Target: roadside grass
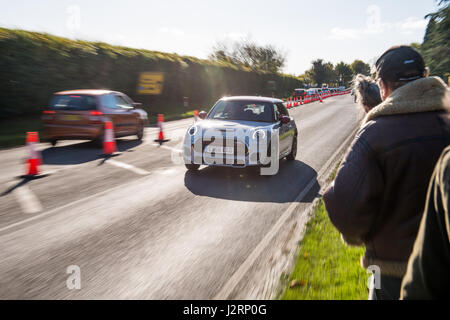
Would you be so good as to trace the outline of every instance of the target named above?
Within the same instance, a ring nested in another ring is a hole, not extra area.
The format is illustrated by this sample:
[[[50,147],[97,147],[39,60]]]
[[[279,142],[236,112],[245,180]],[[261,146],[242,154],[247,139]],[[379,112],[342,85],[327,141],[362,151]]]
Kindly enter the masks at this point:
[[[281,300],[366,300],[368,295],[366,284],[369,274],[359,265],[360,258],[364,253],[364,247],[349,247],[340,239],[340,234],[330,221],[323,200],[321,198],[313,211],[311,220],[307,224],[305,234],[300,246],[295,267],[281,296]],[[339,164],[331,175],[329,181],[334,180]]]
[[[313,213],[313,217],[308,223],[305,235],[301,243],[295,268],[290,277],[286,289],[280,298],[284,300],[366,300],[368,293],[366,285],[369,274],[360,266],[359,261],[364,252],[364,248],[350,247],[344,244],[338,232],[329,219],[322,199],[321,198]]]
[[[25,145],[26,133],[28,131],[35,131],[40,132],[41,128],[40,117],[28,117],[26,118],[17,118],[1,120],[0,123],[0,148],[7,148],[21,145]]]

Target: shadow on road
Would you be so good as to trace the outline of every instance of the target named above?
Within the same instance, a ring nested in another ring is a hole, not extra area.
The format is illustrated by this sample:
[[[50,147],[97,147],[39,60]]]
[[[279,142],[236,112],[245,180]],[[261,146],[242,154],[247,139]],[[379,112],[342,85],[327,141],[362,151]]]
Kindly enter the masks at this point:
[[[284,160],[280,162],[280,166],[278,174],[274,176],[260,176],[258,168],[246,168],[206,167],[196,172],[186,172],[184,181],[187,188],[195,195],[241,201],[264,202],[284,203],[294,201],[297,196],[307,185],[314,178],[314,184],[310,191],[300,202],[312,202],[320,190],[320,186],[317,180],[317,173],[312,167],[298,160],[291,162]]]
[[[102,148],[89,141],[79,143],[63,146],[49,147],[41,152],[44,164],[59,165],[71,165],[80,164],[96,160],[100,158],[102,152]],[[132,151],[130,149],[134,148],[142,144],[142,141],[136,140],[123,140],[119,139],[116,142],[118,152]]]
[[[28,183],[31,179],[26,178],[22,178],[19,182],[14,185],[10,187],[6,190],[4,192],[0,193],[0,197],[6,196],[7,195],[16,189]]]

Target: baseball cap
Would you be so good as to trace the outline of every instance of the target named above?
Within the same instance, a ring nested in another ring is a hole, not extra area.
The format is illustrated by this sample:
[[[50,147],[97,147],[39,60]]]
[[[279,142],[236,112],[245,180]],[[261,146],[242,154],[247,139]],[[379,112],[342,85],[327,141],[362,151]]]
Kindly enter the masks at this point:
[[[404,46],[396,46],[392,47],[382,54],[375,64],[376,73],[376,77],[385,80],[393,82],[410,81],[418,79],[423,77],[425,73],[425,63],[420,53],[412,47],[403,45]]]

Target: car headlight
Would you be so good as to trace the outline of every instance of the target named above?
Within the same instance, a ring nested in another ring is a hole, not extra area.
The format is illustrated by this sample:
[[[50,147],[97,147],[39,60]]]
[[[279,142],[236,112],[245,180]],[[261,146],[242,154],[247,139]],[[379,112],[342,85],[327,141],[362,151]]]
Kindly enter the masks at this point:
[[[189,135],[191,136],[195,135],[198,129],[197,126],[193,125],[195,126],[193,126],[190,128],[188,130]]]
[[[260,129],[255,129],[252,135],[252,137],[255,141],[256,140],[258,136],[261,139],[265,139],[266,136],[266,132],[264,130]]]

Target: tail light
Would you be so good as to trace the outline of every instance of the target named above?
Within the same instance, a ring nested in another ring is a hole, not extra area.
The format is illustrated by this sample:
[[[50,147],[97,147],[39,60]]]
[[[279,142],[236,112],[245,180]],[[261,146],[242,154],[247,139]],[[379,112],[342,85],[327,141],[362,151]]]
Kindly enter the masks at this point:
[[[92,116],[99,116],[104,114],[100,111],[91,111],[90,114]]]
[[[55,114],[55,111],[51,110],[45,110],[44,109],[43,114]]]

